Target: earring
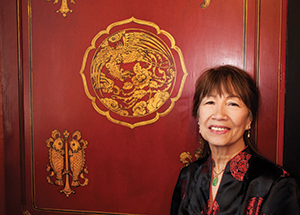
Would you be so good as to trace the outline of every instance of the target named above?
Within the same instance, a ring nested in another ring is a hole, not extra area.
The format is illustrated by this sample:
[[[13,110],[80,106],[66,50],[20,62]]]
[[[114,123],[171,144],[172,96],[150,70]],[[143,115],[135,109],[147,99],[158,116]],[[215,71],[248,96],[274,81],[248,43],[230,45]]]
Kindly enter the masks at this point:
[[[199,132],[201,135],[200,125],[199,121],[198,123],[199,128]]]
[[[251,126],[249,126],[248,132],[247,136],[249,140],[250,139],[251,131]]]

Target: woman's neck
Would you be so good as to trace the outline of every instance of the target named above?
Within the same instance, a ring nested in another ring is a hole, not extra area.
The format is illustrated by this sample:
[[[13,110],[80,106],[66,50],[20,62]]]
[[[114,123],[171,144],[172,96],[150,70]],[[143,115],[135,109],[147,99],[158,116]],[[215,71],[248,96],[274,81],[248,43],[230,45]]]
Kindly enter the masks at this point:
[[[214,170],[217,172],[223,171],[226,166],[228,162],[228,161],[245,148],[245,144],[244,144],[237,147],[227,147],[229,146],[223,147],[215,146],[211,145],[210,148],[211,148],[211,152],[214,163]]]

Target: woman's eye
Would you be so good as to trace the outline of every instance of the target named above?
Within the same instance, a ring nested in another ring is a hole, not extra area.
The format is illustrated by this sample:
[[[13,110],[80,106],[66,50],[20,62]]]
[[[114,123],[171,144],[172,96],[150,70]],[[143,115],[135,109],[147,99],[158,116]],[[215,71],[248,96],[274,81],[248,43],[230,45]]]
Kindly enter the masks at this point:
[[[229,105],[230,106],[234,106],[239,107],[239,104],[234,102],[230,102]]]
[[[212,101],[208,101],[206,102],[205,103],[205,104],[210,105],[214,104],[214,102]]]

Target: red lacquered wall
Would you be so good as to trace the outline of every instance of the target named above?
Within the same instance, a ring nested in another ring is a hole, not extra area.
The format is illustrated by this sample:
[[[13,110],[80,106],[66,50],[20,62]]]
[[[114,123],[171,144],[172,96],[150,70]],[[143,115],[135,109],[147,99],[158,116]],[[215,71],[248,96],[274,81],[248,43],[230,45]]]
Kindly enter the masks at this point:
[[[280,164],[282,163],[284,77],[283,73],[285,64],[286,1],[210,0],[204,9],[203,1],[168,0],[164,1],[117,0],[105,1],[94,0],[84,1],[76,0],[74,5],[71,1],[43,1],[30,0],[15,2],[20,6],[16,22],[7,18],[6,22],[18,29],[19,46],[10,48],[9,57],[17,56],[17,70],[11,65],[14,86],[4,79],[4,107],[21,102],[18,109],[4,110],[5,114],[14,111],[14,116],[3,119],[20,129],[14,131],[18,136],[14,138],[9,136],[9,129],[5,128],[8,146],[5,160],[7,172],[6,185],[11,188],[16,183],[9,178],[19,181],[14,195],[6,188],[7,211],[31,214],[144,214],[161,215],[168,214],[173,190],[182,164],[178,158],[181,153],[187,151],[192,153],[199,147],[197,122],[191,116],[192,98],[196,79],[205,69],[222,64],[231,64],[245,69],[256,79],[261,91],[262,103],[254,135],[260,152],[269,159]],[[122,115],[103,101],[117,101],[120,97],[131,93],[132,87],[136,83],[128,71],[143,74],[145,79],[139,79],[134,96],[124,100],[124,105],[134,104],[142,110],[136,115]],[[135,61],[124,60],[127,53],[147,49],[144,54],[159,65],[168,54],[169,67],[177,70],[174,74],[163,67],[150,79],[155,70],[147,70],[145,62],[138,61],[140,52],[136,52]],[[105,64],[99,84],[93,74],[92,62],[97,62],[97,54],[109,44],[111,51],[105,57],[123,59],[114,64]],[[168,88],[161,87],[157,91],[157,84],[165,81],[163,86],[168,86],[166,77],[172,80],[170,89],[165,95],[166,100],[152,100],[159,101],[156,111],[138,105],[153,103],[150,97]],[[132,32],[136,35],[147,35],[146,39],[129,40]],[[114,86],[107,91],[95,89],[96,83],[103,87]],[[62,7],[73,11],[58,11]],[[0,36],[8,41],[6,33]],[[11,205],[21,205],[17,209]],[[104,97],[111,94],[110,100]],[[144,90],[149,93],[143,97]],[[19,200],[14,200],[14,196],[18,196]],[[6,76],[11,73],[5,70]],[[111,36],[123,31],[115,37]]]

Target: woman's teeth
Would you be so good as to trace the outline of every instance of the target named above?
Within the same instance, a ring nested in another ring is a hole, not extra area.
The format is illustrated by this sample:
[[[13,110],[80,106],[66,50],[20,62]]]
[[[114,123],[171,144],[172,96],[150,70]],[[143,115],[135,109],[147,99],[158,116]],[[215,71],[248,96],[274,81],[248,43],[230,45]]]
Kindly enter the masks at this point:
[[[222,127],[211,127],[212,130],[217,131],[221,131],[228,130],[226,128]]]

